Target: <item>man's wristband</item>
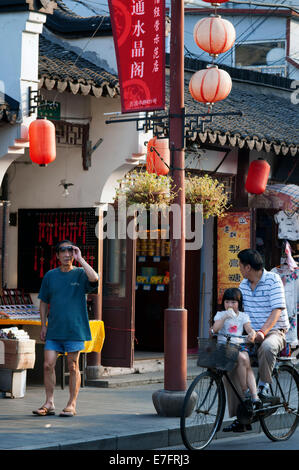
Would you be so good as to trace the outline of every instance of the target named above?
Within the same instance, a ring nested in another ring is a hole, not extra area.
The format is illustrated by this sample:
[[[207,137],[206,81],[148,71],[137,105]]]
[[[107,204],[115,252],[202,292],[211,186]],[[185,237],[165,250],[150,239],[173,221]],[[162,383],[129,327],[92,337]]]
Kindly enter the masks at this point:
[[[262,333],[262,334],[265,338],[265,334],[263,330],[261,329],[257,331],[259,332],[257,333]]]

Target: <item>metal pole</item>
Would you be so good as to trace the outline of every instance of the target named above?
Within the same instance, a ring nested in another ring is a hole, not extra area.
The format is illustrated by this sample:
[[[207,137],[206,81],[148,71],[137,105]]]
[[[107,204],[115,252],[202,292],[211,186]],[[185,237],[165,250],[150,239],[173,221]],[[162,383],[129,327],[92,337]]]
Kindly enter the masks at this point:
[[[185,175],[184,168],[184,75],[184,5],[183,0],[171,0],[171,40],[170,63],[170,105],[169,128],[169,144],[172,162],[172,176],[177,192],[175,203],[180,207],[179,220],[174,220],[174,214],[171,214],[170,226],[171,230],[170,278],[169,289],[169,302],[168,307],[164,312],[164,390],[159,390],[153,393],[153,402],[158,414],[164,416],[180,416],[187,385],[187,312],[184,308],[185,297],[184,293],[185,287],[185,202],[184,179]],[[173,224],[180,224],[180,236],[177,240],[173,238]]]
[[[176,220],[172,217],[171,226],[180,222],[181,229],[181,235],[179,239],[171,238],[170,277],[169,294],[169,305],[165,312],[165,326],[164,343],[165,365],[164,377],[166,390],[182,391],[186,389],[187,381],[187,312],[184,308],[185,298],[185,192],[184,184],[185,176],[184,168],[185,164],[184,157],[184,4],[183,0],[171,0],[171,39],[170,62],[170,108],[169,131],[169,144],[171,152],[173,169],[172,175],[177,193],[174,203],[180,206],[180,221]]]

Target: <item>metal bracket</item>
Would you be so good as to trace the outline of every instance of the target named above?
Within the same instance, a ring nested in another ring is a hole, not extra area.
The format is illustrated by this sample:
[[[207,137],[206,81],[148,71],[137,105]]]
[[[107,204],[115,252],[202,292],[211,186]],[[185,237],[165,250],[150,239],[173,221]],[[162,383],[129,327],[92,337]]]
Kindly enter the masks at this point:
[[[28,90],[29,95],[28,100],[28,115],[31,116],[39,106],[41,103],[41,95],[39,90],[32,90],[32,88],[30,86]]]
[[[223,116],[241,116],[244,114],[240,111],[233,112],[195,113],[185,114],[185,108],[182,108],[181,113],[174,115],[169,113],[167,114],[152,114],[146,113],[146,117],[136,117],[128,118],[122,117],[118,119],[113,117],[104,122],[107,124],[127,122],[136,122],[136,130],[145,132],[152,131],[154,136],[158,138],[165,138],[169,131],[169,124],[170,118],[182,118],[183,124],[183,139],[193,139],[196,132],[204,132],[205,126],[208,123],[212,122],[214,117]],[[185,148],[185,142],[182,142],[182,148]]]
[[[86,152],[84,160],[84,169],[89,169],[87,168],[91,167],[91,158],[92,154],[99,146],[103,141],[103,138],[100,138],[93,147],[92,144],[93,143],[89,140],[87,141],[86,146]]]

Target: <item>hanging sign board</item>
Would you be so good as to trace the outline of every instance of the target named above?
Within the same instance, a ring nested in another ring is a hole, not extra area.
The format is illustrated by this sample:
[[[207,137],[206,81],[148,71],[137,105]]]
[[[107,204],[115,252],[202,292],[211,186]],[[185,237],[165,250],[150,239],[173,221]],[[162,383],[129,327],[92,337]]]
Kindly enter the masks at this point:
[[[108,0],[118,69],[121,97],[122,113],[158,110],[165,108],[165,0]]]
[[[244,212],[235,212],[227,213],[224,217],[218,218],[217,227],[217,303],[221,304],[224,291],[228,288],[234,287],[238,288],[242,278],[239,268],[239,261],[237,256],[240,251],[244,249],[250,248],[250,237],[251,217],[250,212]]]

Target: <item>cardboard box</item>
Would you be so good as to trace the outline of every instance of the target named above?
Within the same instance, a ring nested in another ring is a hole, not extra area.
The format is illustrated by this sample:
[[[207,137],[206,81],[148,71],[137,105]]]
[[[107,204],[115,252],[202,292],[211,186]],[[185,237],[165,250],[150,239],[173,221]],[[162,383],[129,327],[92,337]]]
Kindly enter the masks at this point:
[[[30,339],[22,340],[4,339],[0,339],[0,369],[9,369],[13,370],[24,369],[30,369],[34,367],[35,361],[35,340]]]

